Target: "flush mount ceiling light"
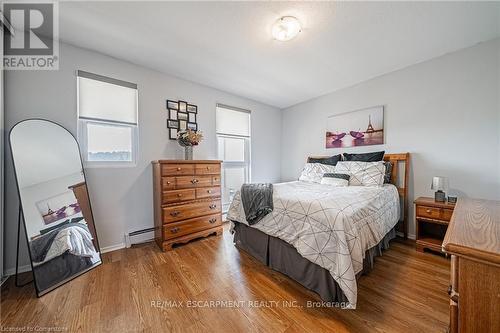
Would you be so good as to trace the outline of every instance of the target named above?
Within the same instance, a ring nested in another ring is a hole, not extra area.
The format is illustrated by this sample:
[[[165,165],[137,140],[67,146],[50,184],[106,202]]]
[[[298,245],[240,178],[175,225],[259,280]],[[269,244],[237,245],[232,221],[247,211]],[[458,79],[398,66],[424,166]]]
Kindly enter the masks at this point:
[[[296,17],[290,16],[284,16],[277,20],[274,24],[272,28],[272,34],[275,39],[281,41],[287,41],[292,39],[298,35],[301,31],[300,23]]]

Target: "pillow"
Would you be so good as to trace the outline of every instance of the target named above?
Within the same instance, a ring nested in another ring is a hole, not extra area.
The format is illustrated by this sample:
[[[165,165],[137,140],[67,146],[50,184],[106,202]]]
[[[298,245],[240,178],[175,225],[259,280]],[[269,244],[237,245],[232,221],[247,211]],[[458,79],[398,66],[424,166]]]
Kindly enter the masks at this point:
[[[375,162],[344,161],[340,161],[335,168],[335,173],[342,173],[350,175],[349,184],[351,186],[379,186],[383,185],[385,172],[385,167],[383,161]]]
[[[324,173],[331,173],[335,172],[335,166],[328,165],[317,163],[306,163],[302,172],[299,178],[300,181],[320,183]]]
[[[310,163],[317,163],[335,166],[341,159],[342,158],[341,154],[337,154],[339,155],[336,155],[324,158],[315,158],[309,157],[307,162]]]
[[[329,173],[325,173],[321,181],[321,184],[325,184],[327,185],[341,187],[348,186],[350,176],[347,174]]]
[[[344,153],[344,160],[347,161],[352,161],[371,162],[375,162],[382,161],[385,153],[385,151],[378,151],[380,152],[362,153],[358,154],[354,154]]]
[[[390,184],[391,182],[391,177],[393,165],[392,162],[388,161],[386,162],[384,162],[385,167],[384,184]]]

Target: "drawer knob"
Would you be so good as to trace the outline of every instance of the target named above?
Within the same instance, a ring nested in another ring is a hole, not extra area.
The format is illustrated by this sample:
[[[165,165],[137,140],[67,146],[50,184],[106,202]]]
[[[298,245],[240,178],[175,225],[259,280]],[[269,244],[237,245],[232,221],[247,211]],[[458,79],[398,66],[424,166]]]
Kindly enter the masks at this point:
[[[209,194],[213,192],[211,190],[207,190],[207,194],[208,192]]]
[[[431,210],[429,209],[426,210],[427,213],[431,213]]]
[[[207,165],[206,170],[210,170],[209,165],[208,167]]]
[[[191,182],[193,184],[195,184],[199,182],[197,179],[192,179]]]
[[[209,220],[209,223],[213,224],[214,223],[218,220],[215,218],[213,218]]]
[[[179,227],[175,227],[170,230],[172,234],[173,233],[177,233],[180,229]]]
[[[182,194],[178,193],[180,194],[177,194],[178,197],[182,197]]]
[[[212,204],[208,207],[211,209],[214,209],[218,206],[216,204]]]
[[[216,177],[214,177],[214,181],[217,181],[219,179]]]
[[[178,211],[173,211],[169,214],[174,217],[179,215],[181,213]]]
[[[172,183],[169,181],[167,181],[166,184],[169,185]]]
[[[181,171],[181,168],[179,167],[178,166],[177,171]]]

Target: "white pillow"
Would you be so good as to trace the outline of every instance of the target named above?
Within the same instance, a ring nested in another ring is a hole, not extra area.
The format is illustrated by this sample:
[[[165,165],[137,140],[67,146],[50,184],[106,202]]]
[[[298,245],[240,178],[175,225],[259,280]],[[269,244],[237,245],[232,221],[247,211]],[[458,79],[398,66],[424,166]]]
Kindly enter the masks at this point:
[[[337,163],[335,169],[335,173],[341,173],[350,175],[349,184],[351,186],[382,186],[384,182],[385,166],[382,161],[376,162],[345,161],[341,161]]]
[[[300,176],[299,175],[299,180],[302,181],[320,183],[324,173],[335,173],[335,166],[320,164],[322,163],[306,163],[302,172]]]

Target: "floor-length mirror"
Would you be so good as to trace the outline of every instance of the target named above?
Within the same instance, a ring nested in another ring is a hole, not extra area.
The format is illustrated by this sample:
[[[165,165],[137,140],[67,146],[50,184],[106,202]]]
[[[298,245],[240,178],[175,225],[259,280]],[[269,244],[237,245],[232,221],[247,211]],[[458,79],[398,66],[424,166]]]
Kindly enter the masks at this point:
[[[40,296],[100,264],[101,260],[95,226],[78,144],[72,134],[61,126],[50,121],[37,119],[21,121],[12,128],[9,138],[24,221],[37,295]]]

